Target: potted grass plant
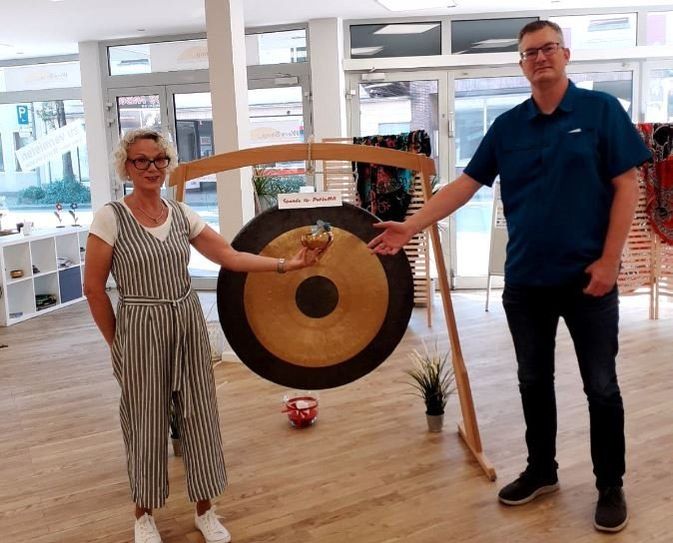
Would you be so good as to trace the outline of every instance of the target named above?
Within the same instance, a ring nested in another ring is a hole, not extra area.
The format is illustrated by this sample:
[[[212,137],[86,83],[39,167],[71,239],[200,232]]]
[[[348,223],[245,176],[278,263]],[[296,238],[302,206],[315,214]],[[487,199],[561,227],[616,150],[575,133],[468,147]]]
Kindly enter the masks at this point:
[[[443,424],[444,410],[449,397],[455,390],[455,377],[448,353],[440,353],[436,350],[430,354],[426,348],[424,354],[414,350],[410,356],[413,362],[413,368],[405,371],[411,378],[411,384],[415,389],[414,394],[422,398],[425,404],[428,427],[429,432],[441,432]]]
[[[255,166],[253,169],[252,179],[254,190],[255,214],[258,214],[276,204],[276,198],[278,194],[278,178],[272,174],[272,171],[262,166]]]

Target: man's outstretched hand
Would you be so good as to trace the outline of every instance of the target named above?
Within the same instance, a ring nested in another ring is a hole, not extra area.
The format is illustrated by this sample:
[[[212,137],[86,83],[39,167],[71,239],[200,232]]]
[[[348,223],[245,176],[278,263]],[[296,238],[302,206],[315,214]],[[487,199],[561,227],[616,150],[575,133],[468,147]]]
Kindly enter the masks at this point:
[[[374,228],[385,230],[369,242],[368,247],[373,253],[385,255],[395,255],[402,247],[408,243],[415,233],[412,228],[409,227],[407,223],[392,221],[386,221],[373,224]]]

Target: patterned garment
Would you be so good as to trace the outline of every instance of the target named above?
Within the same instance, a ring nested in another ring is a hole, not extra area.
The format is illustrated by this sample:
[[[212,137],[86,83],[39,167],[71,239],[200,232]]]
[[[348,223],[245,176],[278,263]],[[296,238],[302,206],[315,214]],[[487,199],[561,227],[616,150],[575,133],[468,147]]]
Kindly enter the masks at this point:
[[[646,187],[646,211],[652,227],[666,243],[673,244],[673,124],[660,123],[639,123],[637,128],[653,156],[653,161],[641,165]]]
[[[169,403],[173,400],[182,442],[189,499],[195,501],[214,498],[224,490],[227,480],[223,455],[215,387],[207,329],[198,297],[192,289],[188,269],[190,253],[189,234],[189,221],[176,202],[168,202],[173,209],[169,236],[163,242],[146,231],[120,202],[110,202],[116,217],[119,234],[114,246],[112,270],[120,295],[112,354],[113,370],[121,388],[120,403],[120,418],[127,456],[128,473],[134,502],[143,508],[163,507],[169,492],[167,446],[169,427]]]
[[[383,220],[391,220],[400,221],[404,220],[411,198],[414,175],[413,171],[392,167],[366,163],[355,163],[357,174],[357,190],[359,198],[359,205]],[[368,145],[424,154],[429,157],[431,153],[430,138],[424,129],[396,135],[383,135],[360,137],[353,137],[353,144]]]

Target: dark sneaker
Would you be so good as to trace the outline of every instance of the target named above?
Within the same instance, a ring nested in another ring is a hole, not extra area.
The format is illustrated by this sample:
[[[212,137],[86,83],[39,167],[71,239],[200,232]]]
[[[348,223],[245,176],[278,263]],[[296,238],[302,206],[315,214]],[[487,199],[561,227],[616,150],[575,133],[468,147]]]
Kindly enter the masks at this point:
[[[626,525],[628,521],[628,512],[623,490],[621,487],[609,487],[599,490],[599,496],[596,508],[594,523],[595,528],[600,531],[611,532],[617,532],[622,530]]]
[[[500,502],[509,505],[521,505],[531,501],[540,495],[556,491],[559,487],[558,479],[555,474],[551,477],[543,478],[533,474],[528,471],[523,471],[518,478],[501,489],[498,495]]]

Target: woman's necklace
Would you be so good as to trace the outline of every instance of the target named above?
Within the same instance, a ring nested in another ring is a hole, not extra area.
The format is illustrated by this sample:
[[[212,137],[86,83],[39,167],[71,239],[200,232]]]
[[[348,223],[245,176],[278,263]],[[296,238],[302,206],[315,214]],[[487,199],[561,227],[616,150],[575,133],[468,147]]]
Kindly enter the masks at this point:
[[[163,216],[166,209],[167,209],[165,205],[164,205],[162,200],[162,208],[160,214],[156,217],[154,217],[148,213],[139,206],[137,202],[135,204],[136,208],[144,215],[151,220],[156,224],[160,221]]]

